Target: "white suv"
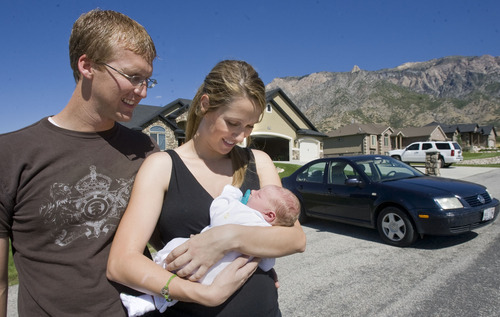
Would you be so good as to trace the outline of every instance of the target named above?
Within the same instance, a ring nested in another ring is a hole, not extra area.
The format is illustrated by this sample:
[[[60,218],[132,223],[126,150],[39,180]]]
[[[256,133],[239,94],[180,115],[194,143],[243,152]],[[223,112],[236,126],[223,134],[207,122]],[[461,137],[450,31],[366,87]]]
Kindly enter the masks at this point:
[[[440,167],[448,167],[452,164],[463,160],[462,151],[461,147],[457,142],[445,141],[427,141],[425,142],[415,142],[411,144],[404,149],[400,150],[395,150],[389,151],[389,156],[393,157],[406,163],[425,163],[426,156],[426,152],[437,151],[440,153],[439,158],[441,162]]]

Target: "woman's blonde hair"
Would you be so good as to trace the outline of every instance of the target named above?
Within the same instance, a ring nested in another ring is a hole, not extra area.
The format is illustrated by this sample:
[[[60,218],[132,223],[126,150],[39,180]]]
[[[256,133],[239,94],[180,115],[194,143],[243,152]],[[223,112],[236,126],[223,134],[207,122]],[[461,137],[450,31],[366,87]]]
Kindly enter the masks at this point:
[[[97,64],[108,62],[112,58],[116,48],[123,48],[131,51],[141,56],[151,65],[156,56],[156,50],[153,41],[143,26],[127,16],[121,13],[109,10],[95,9],[81,15],[74,24],[71,33],[69,43],[70,63],[72,68],[75,81],[78,82],[80,78],[80,73],[78,67],[78,61],[81,56],[86,54],[88,58]]]
[[[265,87],[263,82],[253,67],[244,61],[230,60],[225,60],[218,63],[210,72],[206,77],[203,83],[199,88],[191,104],[188,114],[186,130],[186,141],[192,139],[197,130],[204,115],[208,112],[214,111],[229,104],[236,98],[247,98],[260,108],[261,116],[265,108],[266,103],[265,96]],[[236,145],[229,154],[233,165],[233,185],[239,188],[242,184],[248,163],[248,158],[244,150]],[[207,95],[209,102],[206,112],[202,111],[201,104],[202,95]]]

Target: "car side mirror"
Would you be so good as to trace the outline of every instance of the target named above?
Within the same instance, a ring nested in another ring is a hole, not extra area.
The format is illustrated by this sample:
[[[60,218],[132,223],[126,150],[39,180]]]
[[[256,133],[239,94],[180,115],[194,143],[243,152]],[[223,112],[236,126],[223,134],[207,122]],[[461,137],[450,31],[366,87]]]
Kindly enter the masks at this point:
[[[350,178],[346,180],[345,183],[348,186],[356,186],[363,187],[364,183],[363,181],[356,178]]]

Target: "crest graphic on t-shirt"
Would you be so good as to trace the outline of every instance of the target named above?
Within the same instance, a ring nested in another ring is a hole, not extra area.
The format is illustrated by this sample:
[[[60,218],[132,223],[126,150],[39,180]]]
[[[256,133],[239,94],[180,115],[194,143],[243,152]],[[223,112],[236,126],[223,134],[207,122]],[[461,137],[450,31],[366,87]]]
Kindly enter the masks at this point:
[[[88,239],[97,238],[110,232],[114,232],[129,199],[134,178],[128,179],[117,179],[114,185],[111,177],[96,172],[96,167],[91,165],[89,174],[81,179],[73,186],[63,183],[54,183],[50,189],[50,200],[40,207],[40,212],[46,223],[52,225],[55,238],[54,243],[61,246],[67,246],[77,239],[85,237]],[[112,186],[117,189],[110,190]]]

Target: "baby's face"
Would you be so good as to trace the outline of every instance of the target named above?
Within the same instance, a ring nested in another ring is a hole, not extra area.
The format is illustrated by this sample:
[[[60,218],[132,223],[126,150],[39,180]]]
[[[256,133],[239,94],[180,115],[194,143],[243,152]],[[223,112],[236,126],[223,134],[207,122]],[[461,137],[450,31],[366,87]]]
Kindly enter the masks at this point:
[[[250,208],[263,212],[273,209],[270,202],[272,197],[279,194],[275,188],[270,186],[266,186],[258,190],[252,190],[250,197],[247,204]]]

